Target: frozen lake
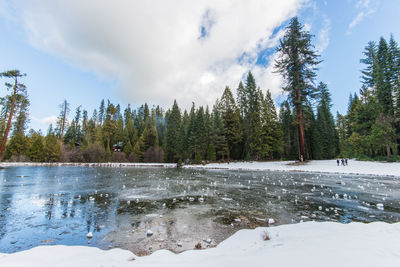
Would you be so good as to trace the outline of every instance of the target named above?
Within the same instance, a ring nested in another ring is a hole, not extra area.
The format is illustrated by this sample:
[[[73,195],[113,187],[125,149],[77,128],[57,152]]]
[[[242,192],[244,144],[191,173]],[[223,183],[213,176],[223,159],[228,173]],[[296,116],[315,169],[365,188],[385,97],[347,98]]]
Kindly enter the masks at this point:
[[[349,222],[353,221],[370,222],[375,221],[400,222],[400,179],[393,177],[385,177],[286,172],[203,170],[121,167],[123,168],[58,166],[54,167],[9,167],[0,170],[0,252],[14,252],[45,244],[86,245],[104,248],[119,247],[131,250],[137,255],[144,255],[161,248],[169,249],[177,252],[193,248],[199,242],[203,248],[213,246],[240,229],[267,225],[269,218],[273,218],[277,225],[311,220]],[[87,238],[87,232],[93,232],[93,238]],[[153,234],[147,235],[149,229]]]

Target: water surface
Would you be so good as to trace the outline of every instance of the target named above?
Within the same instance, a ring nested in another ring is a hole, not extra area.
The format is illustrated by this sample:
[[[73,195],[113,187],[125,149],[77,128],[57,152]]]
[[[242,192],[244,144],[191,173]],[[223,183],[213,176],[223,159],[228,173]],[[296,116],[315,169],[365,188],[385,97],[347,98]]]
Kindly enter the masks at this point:
[[[276,224],[294,223],[307,220],[349,222],[353,221],[370,222],[375,221],[400,222],[400,187],[399,178],[329,174],[282,172],[168,169],[157,168],[57,166],[51,167],[30,167],[11,167],[0,170],[0,252],[14,252],[45,244],[86,245],[103,248],[120,247],[144,255],[161,248],[169,249],[177,252],[193,248],[199,242],[203,248],[216,245],[239,229],[266,226],[269,218],[273,218]],[[93,232],[93,238],[86,238],[88,232]],[[154,235],[146,235],[149,229]]]

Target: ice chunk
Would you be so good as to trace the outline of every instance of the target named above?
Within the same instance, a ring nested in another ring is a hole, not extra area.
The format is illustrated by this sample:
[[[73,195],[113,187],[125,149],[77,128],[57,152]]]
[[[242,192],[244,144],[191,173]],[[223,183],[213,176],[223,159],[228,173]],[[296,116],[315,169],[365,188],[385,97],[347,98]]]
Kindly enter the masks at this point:
[[[148,237],[153,235],[153,234],[152,230],[148,229],[150,230],[147,230],[146,234]]]

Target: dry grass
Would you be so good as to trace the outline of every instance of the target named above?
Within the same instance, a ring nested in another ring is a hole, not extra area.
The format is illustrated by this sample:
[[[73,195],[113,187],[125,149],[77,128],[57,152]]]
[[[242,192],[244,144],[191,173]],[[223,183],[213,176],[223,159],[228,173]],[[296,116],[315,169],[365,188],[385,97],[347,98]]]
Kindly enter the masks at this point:
[[[139,251],[137,254],[137,256],[139,256],[140,257],[149,255],[149,252],[145,251],[141,250],[143,251]]]
[[[296,166],[307,165],[308,163],[308,161],[302,161],[304,162],[298,161],[294,161],[296,162],[286,164],[289,166]]]
[[[270,240],[270,239],[269,235],[267,231],[264,231],[263,236],[263,240],[266,241]]]

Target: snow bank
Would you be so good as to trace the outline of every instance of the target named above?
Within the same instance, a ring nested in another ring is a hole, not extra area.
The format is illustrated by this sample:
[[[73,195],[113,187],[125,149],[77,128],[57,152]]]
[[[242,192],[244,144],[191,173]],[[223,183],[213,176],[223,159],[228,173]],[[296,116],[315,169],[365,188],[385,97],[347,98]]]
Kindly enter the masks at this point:
[[[185,165],[184,168],[207,169],[218,169],[241,170],[261,170],[284,171],[295,171],[318,172],[352,174],[381,175],[400,176],[400,163],[374,162],[348,160],[348,166],[337,166],[336,160],[313,160],[303,164],[295,165],[293,161],[284,161],[262,162],[244,162],[222,163],[221,164],[215,163],[203,165]]]
[[[151,256],[137,257],[130,252],[119,249],[114,249],[106,251],[91,247],[43,246],[12,254],[0,254],[0,266],[115,266],[146,266],[150,267],[161,266],[186,266],[197,267],[227,266],[232,267],[255,266],[328,266],[375,266],[398,267],[400,262],[400,223],[392,224],[377,222],[368,224],[358,223],[343,224],[330,222],[308,222],[302,223],[250,230],[241,230],[214,248],[203,250],[192,250],[177,254],[164,250],[155,251]],[[265,241],[264,239],[266,232],[271,240]]]
[[[265,171],[269,170],[274,171],[298,171],[311,172],[332,173],[355,174],[395,176],[400,176],[400,162],[393,163],[381,162],[376,162],[349,160],[348,162],[348,166],[337,166],[336,160],[314,160],[298,165],[294,164],[294,161],[251,162],[216,163],[214,163],[203,165],[184,165],[183,168],[190,169],[217,169],[240,170],[258,170]],[[177,164],[171,163],[46,163],[16,162],[4,163],[0,163],[0,167],[27,166],[77,166],[100,167],[142,167],[175,168]]]

